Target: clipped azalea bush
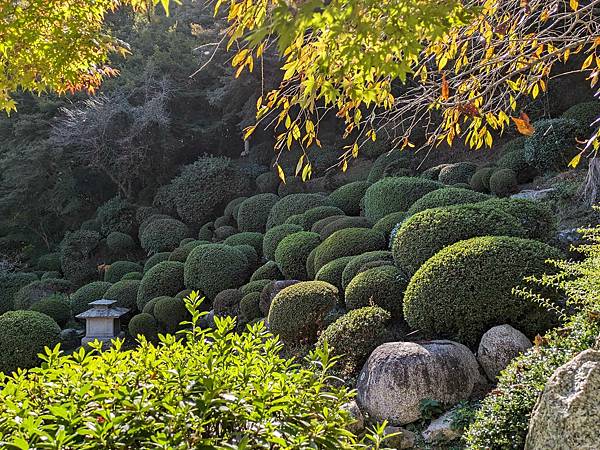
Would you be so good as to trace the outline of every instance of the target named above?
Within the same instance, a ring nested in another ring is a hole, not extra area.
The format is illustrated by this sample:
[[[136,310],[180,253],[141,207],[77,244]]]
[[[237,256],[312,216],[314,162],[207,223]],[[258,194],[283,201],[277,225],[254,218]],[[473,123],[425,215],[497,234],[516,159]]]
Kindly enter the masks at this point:
[[[97,267],[94,259],[94,255],[99,245],[101,237],[99,233],[94,231],[78,230],[73,232],[67,232],[60,244],[60,253],[61,271],[64,275],[66,279],[70,280],[74,285],[79,286],[95,279],[97,275]]]
[[[169,252],[161,252],[153,255],[148,258],[144,264],[143,273],[145,273],[157,264],[161,262],[169,260],[171,253]]]
[[[333,191],[328,197],[331,204],[336,207],[341,209],[346,215],[353,216],[359,215],[361,210],[361,202],[364,195],[371,183],[367,181],[355,181],[342,186]]]
[[[123,350],[120,344],[104,352],[93,350],[85,358],[82,350],[73,356],[59,356],[57,350],[46,357],[47,364],[44,368],[17,378],[6,378],[0,384],[0,435],[7,446],[27,445],[31,448],[47,445],[61,446],[66,438],[72,450],[92,448],[151,448],[159,442],[171,448],[200,448],[238,447],[242,435],[247,448],[271,448],[292,446],[297,449],[350,450],[368,448],[382,436],[360,439],[348,430],[355,420],[343,406],[352,399],[352,392],[326,382],[331,368],[331,358],[326,348],[310,353],[305,367],[281,356],[282,344],[259,323],[239,335],[234,332],[234,324],[230,319],[217,320],[215,329],[202,329],[197,326],[183,339],[163,338],[159,346],[144,340],[134,350]],[[139,314],[129,324],[139,324],[141,315],[146,320],[145,329],[151,324],[152,316]],[[39,418],[34,428],[18,419],[24,416]],[[98,408],[97,398],[106,399],[111,411]],[[132,409],[131,398],[145,399]],[[76,420],[64,420],[72,413]],[[53,387],[41,391],[39,385]]]
[[[338,289],[331,284],[321,281],[306,281],[293,284],[278,292],[273,299],[268,312],[268,320],[270,331],[281,338],[284,343],[309,343],[316,342],[317,332],[323,328],[323,320],[325,316],[336,304],[338,300]]]
[[[440,189],[431,192],[425,195],[413,204],[408,211],[408,215],[412,215],[425,210],[433,208],[463,204],[475,203],[489,199],[489,196],[475,191],[462,188],[448,187],[449,188]]]
[[[172,218],[166,219],[153,220],[144,230],[140,235],[140,242],[143,249],[149,253],[170,252],[179,246],[180,241],[190,235],[190,229],[182,222]]]
[[[297,194],[290,194],[280,199],[272,208],[269,214],[266,226],[267,230],[282,224],[291,216],[297,214],[302,214],[309,209],[319,206],[323,206],[329,204],[328,198],[319,194],[307,193],[299,193]]]
[[[156,301],[153,310],[153,314],[159,325],[159,328],[164,332],[174,334],[182,327],[181,323],[190,319],[190,315],[183,299],[172,297],[162,297]]]
[[[109,249],[111,253],[116,255],[125,254],[135,249],[136,245],[134,239],[130,235],[120,232],[111,232],[106,238],[106,244]]]
[[[378,250],[382,250],[386,248],[386,240],[382,232],[365,228],[348,228],[337,231],[326,239],[318,246],[314,256],[314,266],[316,272],[329,262],[341,257],[348,256],[352,256],[370,251]]]
[[[0,271],[0,315],[7,311],[13,310],[15,306],[14,303],[14,296],[21,288],[30,283],[38,280],[38,276],[33,273],[19,272],[8,272]]]
[[[489,181],[490,191],[499,197],[506,197],[518,191],[517,173],[511,169],[499,169],[492,174]]]
[[[525,231],[526,237],[544,241],[549,241],[554,238],[557,220],[551,209],[547,203],[524,199],[491,199],[482,204],[514,216]]]
[[[348,262],[354,257],[350,256],[346,256],[334,260],[324,265],[320,269],[315,275],[314,279],[320,281],[324,281],[329,283],[335,286],[341,292],[343,292],[342,285],[342,274]]]
[[[215,316],[220,317],[236,317],[239,313],[240,303],[244,295],[240,289],[225,289],[216,295],[213,302],[213,308]]]
[[[195,248],[190,254],[185,264],[184,276],[186,288],[199,291],[206,295],[209,299],[213,299],[220,292],[226,289],[241,287],[250,275],[246,256],[238,248],[222,244],[207,244]]]
[[[40,300],[31,306],[30,310],[39,312],[47,315],[56,321],[56,322],[60,327],[64,327],[71,319],[72,315],[71,306],[69,299],[65,294],[54,294]]]
[[[391,316],[389,312],[377,306],[368,306],[350,311],[339,318],[325,329],[319,337],[318,346],[322,346],[326,342],[332,354],[340,358],[336,368],[344,375],[354,375],[360,370],[374,349],[388,340],[390,335],[387,326],[390,322]]]
[[[121,280],[123,276],[131,272],[138,272],[142,270],[142,266],[140,264],[130,261],[117,261],[109,265],[104,274],[104,280],[110,283],[114,283]]]
[[[36,264],[36,269],[43,271],[61,271],[60,254],[59,252],[54,252],[52,253],[48,253],[41,256],[37,259]]]
[[[513,170],[516,174],[518,183],[526,183],[532,181],[538,173],[538,171],[532,163],[527,159],[525,151],[525,145],[527,138],[523,136],[512,140],[505,144],[502,150],[502,154],[497,163],[498,168],[503,169],[508,169]]]
[[[136,208],[125,199],[118,197],[114,197],[102,205],[97,209],[96,216],[101,228],[101,232],[105,235],[115,232],[119,232],[131,235],[135,233],[137,229]]]
[[[248,244],[244,244],[240,245],[235,245],[234,247],[244,254],[246,259],[249,272],[251,272],[258,266],[259,262],[259,256],[257,253],[256,249],[252,246]]]
[[[267,261],[267,262],[255,270],[250,279],[250,281],[263,280],[275,280],[282,279],[283,275],[280,270],[275,261]]]
[[[373,221],[376,221],[391,213],[401,211],[406,211],[411,207],[413,203],[426,194],[442,187],[444,185],[435,181],[422,178],[412,177],[392,177],[385,178],[371,185],[366,191],[363,200],[364,204],[363,208],[365,216]]]
[[[474,163],[468,162],[459,162],[457,163],[445,165],[440,171],[438,175],[438,181],[447,185],[453,185],[459,183],[468,183],[473,175],[476,171],[477,167]]]
[[[584,135],[597,127],[597,120],[600,115],[600,101],[596,100],[580,103],[571,107],[562,114],[562,118],[576,121],[580,126],[582,131],[582,135]]]
[[[571,160],[579,151],[577,148],[577,139],[581,131],[579,122],[569,119],[559,118],[557,119],[543,119],[534,123],[535,133],[525,141],[524,152],[525,158],[528,163],[543,173],[552,170],[565,170],[568,164]]]
[[[407,168],[410,166],[410,157],[409,153],[395,150],[384,153],[377,157],[372,166],[368,176],[368,181],[373,183],[381,179],[385,176],[386,168],[393,163],[395,167],[403,166]]]
[[[316,248],[321,242],[320,236],[316,233],[305,231],[301,231],[296,233],[288,235],[281,240],[275,252],[275,261],[285,278],[291,279],[306,280],[308,276],[306,268],[306,263],[308,256],[312,250]]]
[[[346,216],[342,216],[326,224],[321,228],[319,232],[321,239],[325,239],[337,231],[349,228],[371,228],[372,224],[371,220],[365,217],[357,216],[348,217]]]
[[[265,233],[263,240],[263,254],[266,259],[270,260],[274,260],[275,256],[275,252],[281,240],[287,236],[303,230],[303,229],[300,225],[292,224],[282,224],[272,228]]]
[[[111,283],[102,281],[95,281],[81,287],[71,295],[71,304],[73,315],[77,315],[89,309],[89,303],[93,301],[105,298],[106,291],[111,287]]]
[[[137,294],[137,304],[138,310],[142,310],[145,304],[153,298],[160,296],[173,296],[184,289],[184,264],[179,262],[171,261],[164,261],[151,268],[144,276],[139,283],[139,288]]]
[[[259,280],[251,281],[244,285],[239,288],[240,292],[244,295],[246,295],[252,292],[256,292],[260,293],[266,285],[272,281],[264,278]]]
[[[249,245],[253,247],[256,251],[257,255],[261,256],[263,248],[263,234],[256,232],[240,232],[242,233],[237,233],[225,239],[222,243],[233,246],[244,245]]]
[[[118,301],[117,302],[116,306],[128,308],[132,314],[138,310],[142,311],[142,308],[138,308],[137,297],[138,299],[138,292],[140,288],[141,282],[140,280],[122,280],[112,285],[104,294],[104,298]]]
[[[17,291],[14,296],[14,309],[28,309],[39,300],[54,294],[71,292],[72,285],[68,280],[60,279],[48,279],[46,280],[34,281],[24,286]]]
[[[128,331],[131,336],[135,338],[142,336],[149,342],[153,342],[157,341],[159,332],[158,323],[152,314],[147,312],[143,312],[132,317],[128,324]]]
[[[546,262],[550,259],[560,259],[562,255],[557,249],[540,242],[516,237],[496,236],[484,236],[461,241],[447,247],[425,262],[410,280],[404,296],[404,315],[410,327],[420,330],[425,336],[456,340],[471,347],[475,346],[485,331],[496,325],[509,324],[531,337],[548,329],[553,322],[553,315],[541,307],[518,298],[513,293],[513,288],[523,284],[525,276],[540,276],[544,273],[552,273],[552,267]]]
[[[384,250],[380,250],[376,251],[372,251],[353,256],[345,267],[342,273],[342,286],[344,290],[352,279],[359,273],[362,271],[364,266],[369,263],[379,261],[387,261],[392,266],[394,262],[392,252]]]
[[[470,187],[476,192],[485,193],[489,193],[490,189],[489,180],[493,173],[496,169],[492,167],[485,167],[480,169],[479,169],[474,173],[469,182]]]
[[[402,303],[404,291],[408,283],[408,277],[394,266],[385,265],[378,267],[374,267],[359,273],[349,282],[345,290],[345,301],[347,309],[352,310],[372,305],[376,305],[386,310],[395,318],[401,318],[403,314]]]
[[[305,230],[310,230],[313,225],[320,220],[327,217],[342,215],[344,214],[344,211],[339,208],[335,206],[326,205],[308,209],[303,215],[302,225]]]
[[[382,218],[375,223],[372,228],[380,231],[389,239],[390,236],[393,229],[404,221],[408,216],[407,212],[400,211],[400,212],[391,213]]]
[[[412,216],[402,224],[396,234],[392,243],[392,249],[396,266],[409,276],[415,273],[423,263],[445,247],[462,240],[477,236],[497,235],[516,236],[523,236],[525,232],[515,217],[496,208],[492,208],[483,204],[467,204],[426,210]]]
[[[0,371],[9,374],[19,368],[27,369],[39,364],[38,354],[43,352],[46,346],[52,348],[59,342],[59,334],[61,329],[54,319],[47,315],[36,311],[9,311],[0,316],[0,363]],[[5,394],[5,387],[0,385],[0,395]],[[6,403],[2,402],[4,406],[0,410],[4,410]]]
[[[267,221],[271,210],[275,204],[279,201],[279,197],[275,194],[271,193],[264,193],[255,195],[244,200],[240,205],[237,216],[237,222],[239,230],[243,232],[246,231],[258,232],[265,233]]]

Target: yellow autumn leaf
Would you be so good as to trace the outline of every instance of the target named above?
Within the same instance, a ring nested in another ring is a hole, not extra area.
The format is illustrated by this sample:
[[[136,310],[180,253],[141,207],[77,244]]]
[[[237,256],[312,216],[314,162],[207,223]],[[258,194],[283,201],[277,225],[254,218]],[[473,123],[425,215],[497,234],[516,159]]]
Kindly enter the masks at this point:
[[[286,179],[285,174],[282,168],[279,164],[276,164],[278,175],[283,184],[286,184]]]
[[[581,157],[581,153],[579,153],[569,162],[568,167],[575,168],[577,167],[580,162]]]

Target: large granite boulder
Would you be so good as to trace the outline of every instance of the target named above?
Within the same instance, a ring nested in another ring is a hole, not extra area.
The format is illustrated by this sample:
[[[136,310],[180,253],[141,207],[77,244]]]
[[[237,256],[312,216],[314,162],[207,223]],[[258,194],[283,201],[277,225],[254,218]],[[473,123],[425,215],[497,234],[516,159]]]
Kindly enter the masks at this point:
[[[581,353],[569,362],[556,370],[547,382],[543,392],[534,409],[530,423],[525,448],[527,450],[569,449],[588,450],[600,448],[600,351],[590,349]]]
[[[485,333],[482,337],[478,348],[477,359],[489,379],[493,382],[500,372],[507,367],[510,361],[523,352],[532,346],[531,341],[522,333],[509,325],[500,325],[492,328]]]
[[[393,425],[403,425],[416,421],[421,417],[420,402],[424,399],[436,400],[444,404],[452,405],[469,397],[479,376],[477,361],[471,351],[462,344],[446,340],[438,340],[419,343],[411,342],[390,342],[377,347],[370,356],[360,373],[357,385],[357,400],[362,409],[373,419],[379,421],[387,420]]]

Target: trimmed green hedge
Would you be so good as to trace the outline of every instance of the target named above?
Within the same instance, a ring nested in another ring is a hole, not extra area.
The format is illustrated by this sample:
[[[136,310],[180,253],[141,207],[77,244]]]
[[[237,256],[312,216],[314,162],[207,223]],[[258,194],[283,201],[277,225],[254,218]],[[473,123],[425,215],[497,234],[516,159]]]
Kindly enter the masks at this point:
[[[393,164],[396,169],[400,166],[404,165],[408,168],[410,165],[410,156],[408,152],[395,150],[393,151],[384,153],[377,158],[374,162],[369,173],[367,180],[372,183],[384,178],[386,170],[389,165]]]
[[[167,333],[174,334],[183,327],[179,323],[189,321],[191,317],[186,307],[184,300],[173,297],[163,297],[156,301],[153,310],[153,314],[159,325],[159,328],[163,330]]]
[[[523,136],[512,140],[505,144],[502,150],[502,156],[498,159],[497,164],[498,168],[505,169],[512,169],[517,175],[517,179],[518,183],[527,183],[533,180],[538,171],[527,161],[525,154],[525,145],[527,138]]]
[[[157,264],[164,261],[168,261],[170,257],[170,253],[168,252],[160,252],[162,253],[157,253],[149,257],[144,265],[143,272],[144,273],[145,273]]]
[[[158,323],[152,315],[148,313],[141,313],[136,315],[129,321],[128,328],[129,333],[132,337],[137,338],[139,334],[143,336],[149,341],[153,342],[158,340]]]
[[[244,284],[249,274],[246,256],[237,248],[222,244],[207,244],[195,248],[190,254],[185,264],[184,276],[185,280],[185,288],[200,291],[210,299],[214,299],[217,294],[225,289],[236,288]]]
[[[275,204],[279,201],[279,197],[275,194],[271,193],[264,193],[262,194],[255,195],[245,200],[241,203],[238,211],[237,220],[239,230],[243,232],[246,231],[252,231],[265,233],[267,221],[271,210]]]
[[[314,267],[314,262],[316,251],[316,246],[309,254],[306,261],[306,271],[308,279],[312,280],[315,278],[316,274],[315,265]]]
[[[118,232],[111,232],[106,238],[106,244],[110,251],[114,254],[122,254],[126,253],[135,249],[136,245],[134,239],[129,235],[124,233]]]
[[[362,198],[369,187],[371,183],[367,181],[357,181],[355,182],[349,183],[342,186],[333,191],[328,197],[331,204],[339,208],[347,215],[352,216],[356,216],[360,214]]]
[[[138,310],[143,310],[144,305],[153,298],[160,296],[173,296],[184,289],[184,264],[179,262],[169,261],[165,261],[159,263],[146,272],[140,282],[137,297],[137,302]]]
[[[547,171],[554,170],[560,171],[566,169],[569,162],[578,152],[577,145],[577,138],[581,131],[579,123],[573,120],[560,118],[558,119],[546,119],[540,120],[534,123],[535,133],[525,141],[525,160],[534,167],[543,173]]]
[[[55,252],[53,253],[48,253],[40,256],[36,262],[36,269],[42,271],[56,271],[61,272],[60,253]]]
[[[275,261],[285,278],[291,279],[306,280],[308,276],[306,268],[306,261],[311,251],[319,245],[321,241],[319,235],[315,233],[305,231],[301,231],[285,237],[281,240],[275,252]]]
[[[408,211],[408,215],[413,215],[419,212],[432,208],[456,205],[462,204],[475,203],[489,199],[489,196],[475,191],[462,188],[449,187],[449,188],[440,189],[431,192],[425,195],[414,203]]]
[[[600,115],[600,101],[595,100],[593,101],[585,102],[574,105],[562,114],[562,118],[576,121],[580,126],[583,137],[589,137],[584,134],[589,133],[599,125],[595,123]]]
[[[98,208],[96,212],[97,219],[101,226],[101,231],[103,235],[107,235],[112,232],[119,232],[131,235],[135,233],[137,229],[136,210],[135,206],[131,204],[126,200],[119,197],[113,197]]]
[[[214,240],[222,242],[223,241],[229,237],[235,235],[237,232],[236,228],[232,226],[226,225],[225,226],[221,226],[216,228],[214,232]]]
[[[237,221],[236,211],[240,211],[238,209],[243,202],[249,198],[246,196],[241,196],[235,198],[228,203],[224,209],[223,215],[227,218],[229,218],[234,221]]]
[[[7,311],[13,310],[15,306],[14,301],[15,294],[23,287],[33,282],[38,280],[37,276],[33,273],[11,272],[0,272],[0,315]]]
[[[54,294],[40,300],[33,305],[30,310],[39,312],[45,314],[55,320],[58,325],[62,328],[71,320],[72,315],[70,302],[67,296],[63,294]]]
[[[260,293],[266,285],[272,281],[264,278],[260,280],[251,281],[239,288],[240,291],[244,296],[252,292],[256,292]]]
[[[140,264],[130,261],[116,261],[110,265],[104,274],[104,281],[111,283],[114,283],[121,280],[123,277],[125,275],[132,272],[139,272],[142,270],[142,266]]]
[[[158,219],[151,222],[140,235],[140,242],[143,249],[149,253],[170,252],[177,248],[182,239],[190,236],[190,229],[182,222],[171,218],[169,219]]]
[[[316,342],[318,332],[322,327],[322,322],[326,314],[336,305],[338,298],[338,290],[334,286],[322,281],[307,281],[294,284],[283,289],[274,297],[269,310],[268,318],[269,328],[272,333],[279,336],[284,343],[309,343]]]
[[[319,337],[318,345],[322,346],[326,341],[332,355],[339,358],[335,368],[342,373],[349,376],[357,374],[375,348],[387,341],[390,334],[386,328],[391,318],[390,313],[377,306],[368,306],[363,308],[352,310],[342,316],[326,328]]]
[[[237,317],[239,311],[240,303],[244,295],[239,289],[225,289],[217,294],[214,299],[213,308],[215,316],[224,317],[230,316],[231,317]]]
[[[406,211],[411,207],[413,203],[426,194],[444,186],[440,183],[422,178],[410,177],[392,177],[390,178],[385,178],[375,183],[367,189],[363,198],[364,206],[364,215],[373,221],[376,221],[391,213],[401,211]]]
[[[493,173],[489,180],[490,190],[492,193],[500,197],[506,197],[518,191],[518,187],[517,176],[516,172],[510,169],[500,169]]]
[[[203,240],[212,241],[214,233],[215,228],[214,226],[214,222],[208,222],[203,225],[199,230],[198,234],[198,238],[199,240]]]
[[[485,167],[476,171],[471,178],[469,183],[472,189],[477,192],[486,193],[490,193],[490,186],[489,184],[490,178],[496,169],[492,167]]]
[[[279,292],[287,287],[300,282],[297,280],[276,280],[272,281],[264,287],[261,293],[261,298],[259,303],[259,307],[264,316],[268,315],[271,303],[274,298]]]
[[[303,230],[300,225],[290,224],[282,224],[272,228],[265,233],[263,240],[263,254],[266,259],[270,260],[274,260],[277,247],[282,239],[289,235],[299,232]]]
[[[54,294],[63,293],[67,293],[71,291],[72,287],[71,283],[67,280],[61,279],[48,279],[46,280],[34,281],[22,287],[15,293],[14,300],[14,305],[15,309],[20,309],[24,310],[28,309],[39,300]]]
[[[357,255],[366,252],[376,250],[382,250],[386,248],[386,239],[380,231],[362,228],[347,228],[334,233],[322,242],[317,248],[314,258],[314,264],[316,273],[327,263],[341,257]]]
[[[0,364],[0,372],[10,373],[20,368],[32,368],[40,362],[37,355],[44,352],[44,347],[53,348],[59,341],[60,327],[51,317],[36,311],[9,311],[0,316]]]
[[[234,247],[244,254],[247,262],[248,271],[251,272],[258,266],[259,261],[259,257],[254,247],[247,244],[241,245],[235,245]]]
[[[250,281],[254,281],[266,279],[267,280],[278,280],[284,278],[275,261],[267,261],[267,262],[255,270],[250,279]]]
[[[71,305],[74,316],[79,314],[89,309],[89,303],[93,301],[105,298],[106,291],[111,287],[111,283],[102,281],[96,281],[85,285],[80,288],[71,295]]]
[[[403,314],[402,305],[403,295],[409,280],[402,272],[395,267],[386,265],[369,269],[356,275],[348,284],[345,291],[345,297],[346,307],[351,310],[373,305],[379,306],[389,312],[394,318],[401,318]]]
[[[315,223],[324,218],[338,215],[342,215],[345,213],[340,208],[333,206],[325,205],[327,206],[321,206],[309,209],[303,214],[303,218],[302,225],[305,230],[310,230]]]
[[[141,311],[143,307],[138,309],[137,299],[139,290],[141,284],[141,280],[122,280],[112,285],[105,293],[104,298],[118,301],[117,302],[117,306],[130,309],[130,313],[134,314],[137,310]]]
[[[251,292],[243,297],[240,302],[238,319],[239,321],[238,325],[238,329],[243,330],[246,325],[250,323],[254,320],[263,317],[259,305],[261,296],[259,292]]]
[[[431,257],[444,248],[456,242],[478,236],[494,235],[499,236],[524,236],[524,231],[515,217],[500,210],[481,203],[482,204],[460,205],[426,210],[416,214],[403,223],[396,234],[392,244],[392,250],[396,266],[408,276],[412,275]]]
[[[378,251],[372,251],[363,253],[359,255],[353,256],[344,269],[342,275],[342,286],[344,290],[353,278],[361,272],[366,264],[377,261],[389,261],[391,266],[394,263],[392,252],[383,250]]]
[[[335,286],[342,293],[342,274],[347,265],[354,256],[346,256],[334,260],[322,266],[316,274],[314,279],[320,281],[324,281]]]
[[[448,164],[441,169],[438,175],[438,181],[447,185],[453,185],[459,183],[468,183],[478,167],[474,163],[468,162],[459,162],[452,164]]]
[[[485,201],[482,205],[491,207],[511,215],[515,217],[525,231],[525,236],[531,239],[535,239],[543,241],[551,241],[555,236],[557,219],[550,207],[547,203],[523,199],[511,199],[492,199]]]
[[[93,231],[78,230],[73,232],[67,232],[60,244],[60,252],[61,270],[65,278],[69,280],[76,286],[80,286],[90,281],[94,280],[97,276],[97,266],[93,257],[100,243],[100,234]]]
[[[225,239],[223,243],[227,245],[235,246],[242,245],[251,245],[255,249],[258,256],[262,256],[263,246],[263,241],[264,237],[263,234],[256,232],[242,232],[233,235]]]
[[[288,217],[297,214],[301,214],[314,207],[327,205],[329,202],[327,198],[319,194],[305,193],[300,193],[298,194],[291,194],[279,200],[272,208],[269,215],[266,226],[267,230],[284,223]]]
[[[531,337],[548,329],[552,323],[552,315],[537,305],[515,297],[512,292],[513,287],[525,285],[523,279],[527,276],[537,276],[554,271],[546,261],[550,259],[561,259],[562,255],[558,250],[540,242],[514,237],[498,236],[485,236],[465,240],[444,248],[424,264],[411,279],[404,295],[404,316],[411,327],[421,331],[425,336],[456,340],[473,348],[485,332],[495,325],[510,324]]]
[[[138,271],[139,272],[131,272],[124,275],[121,279],[122,280],[141,280],[143,277],[143,273]]]
[[[372,229],[381,231],[385,235],[387,240],[389,240],[393,229],[404,221],[408,217],[408,213],[400,211],[400,212],[391,213],[387,215],[379,220],[373,225]]]
[[[355,216],[357,217],[348,217],[344,216],[334,220],[322,227],[319,233],[321,239],[325,239],[330,236],[334,233],[341,230],[349,228],[371,228],[372,221],[365,217]]]

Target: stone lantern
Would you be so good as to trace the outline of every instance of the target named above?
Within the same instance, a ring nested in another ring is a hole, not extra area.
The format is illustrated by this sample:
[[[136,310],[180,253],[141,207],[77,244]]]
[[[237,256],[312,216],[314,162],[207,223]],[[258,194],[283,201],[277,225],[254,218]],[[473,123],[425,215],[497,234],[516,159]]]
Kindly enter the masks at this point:
[[[128,312],[128,308],[113,306],[118,302],[115,300],[101,299],[88,303],[93,308],[77,315],[76,318],[86,320],[86,334],[82,341],[82,346],[95,340],[101,341],[106,345],[110,345],[111,340],[125,335],[120,331],[120,318]]]

